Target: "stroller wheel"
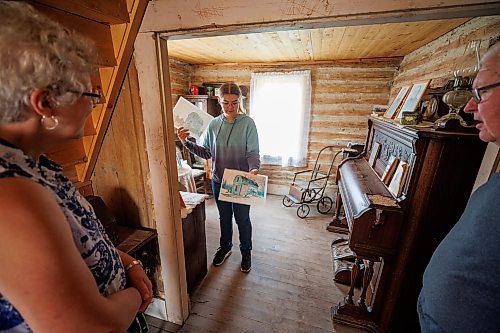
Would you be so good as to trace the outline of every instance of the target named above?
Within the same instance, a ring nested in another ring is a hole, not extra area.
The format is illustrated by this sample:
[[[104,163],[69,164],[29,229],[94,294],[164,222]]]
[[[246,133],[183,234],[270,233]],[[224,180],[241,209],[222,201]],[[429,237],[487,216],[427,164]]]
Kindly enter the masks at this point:
[[[316,196],[316,191],[313,189],[307,189],[304,193],[303,198],[303,202],[309,203],[313,201]]]
[[[322,214],[326,214],[329,212],[333,205],[333,201],[330,197],[326,196],[325,196],[319,200],[317,204],[317,208],[318,212]]]
[[[293,205],[293,201],[287,196],[285,195],[282,202],[285,207],[289,207]]]
[[[297,209],[297,216],[300,218],[306,218],[310,211],[310,207],[306,204],[301,204]]]

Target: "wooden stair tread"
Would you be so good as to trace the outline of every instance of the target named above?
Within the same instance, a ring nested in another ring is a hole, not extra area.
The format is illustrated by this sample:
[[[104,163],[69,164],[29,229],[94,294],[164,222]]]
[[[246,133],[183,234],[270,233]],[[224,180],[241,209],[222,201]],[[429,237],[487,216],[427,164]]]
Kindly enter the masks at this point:
[[[47,152],[47,156],[51,159],[55,161],[59,164],[63,166],[74,165],[79,163],[83,163],[87,161],[87,156],[81,139],[74,139],[67,143],[55,147],[51,151]]]
[[[35,0],[35,2],[41,3],[51,7],[57,8],[70,13],[88,18],[98,22],[110,24],[121,24],[130,22],[128,13],[127,4],[125,0],[119,1],[83,0],[67,0],[63,1],[57,0]]]
[[[95,44],[98,50],[98,55],[95,60],[95,64],[101,66],[116,66],[117,64],[115,56],[111,31],[111,27],[109,25],[91,20],[78,15],[73,14],[39,3],[32,3],[39,11],[58,22],[62,25],[92,40]]]

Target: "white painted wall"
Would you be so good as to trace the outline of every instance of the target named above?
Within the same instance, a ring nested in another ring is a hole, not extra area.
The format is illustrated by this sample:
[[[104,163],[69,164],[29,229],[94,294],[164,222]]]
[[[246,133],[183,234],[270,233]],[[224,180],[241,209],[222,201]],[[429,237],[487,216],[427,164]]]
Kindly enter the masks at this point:
[[[168,144],[174,145],[173,140],[169,140],[169,134],[166,129],[167,123],[162,91],[157,45],[154,33],[139,33],[135,42],[135,49],[134,53],[140,86],[140,93],[149,166],[149,183],[151,187],[153,202],[153,210],[152,215],[157,228],[161,263],[161,275],[165,292],[166,320],[178,324],[182,324],[189,314],[189,299],[187,293],[181,219],[178,198],[177,171],[169,159]]]

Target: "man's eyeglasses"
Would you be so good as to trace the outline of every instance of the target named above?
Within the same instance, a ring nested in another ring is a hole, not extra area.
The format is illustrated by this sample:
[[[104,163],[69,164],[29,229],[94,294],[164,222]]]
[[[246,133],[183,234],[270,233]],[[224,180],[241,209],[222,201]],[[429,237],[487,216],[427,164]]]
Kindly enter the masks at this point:
[[[86,96],[91,98],[92,103],[94,106],[94,107],[98,104],[99,104],[102,98],[102,94],[100,90],[101,89],[94,89],[90,92],[82,92],[74,90],[70,90],[69,92],[82,95],[82,96]]]
[[[479,104],[482,100],[482,93],[492,89],[500,86],[500,82],[495,82],[497,83],[490,84],[485,86],[472,89],[472,96],[475,102]]]
[[[230,105],[234,107],[237,107],[239,104],[239,100],[236,100],[231,102],[227,101],[222,101],[221,103],[224,107],[228,107]]]

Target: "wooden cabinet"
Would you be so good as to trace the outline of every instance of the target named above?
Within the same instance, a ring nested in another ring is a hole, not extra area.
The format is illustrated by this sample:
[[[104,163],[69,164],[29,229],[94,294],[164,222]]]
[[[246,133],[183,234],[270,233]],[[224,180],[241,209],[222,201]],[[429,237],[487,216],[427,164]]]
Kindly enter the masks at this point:
[[[221,107],[218,101],[217,97],[213,96],[203,95],[184,95],[183,97],[204,111],[215,117],[221,114]]]
[[[186,217],[182,219],[182,225],[184,248],[187,290],[190,295],[194,289],[207,274],[207,255],[206,244],[205,221],[205,203],[201,202],[195,206],[192,210]]]
[[[339,166],[338,179],[339,190],[349,229],[349,246],[356,256],[351,279],[351,287],[345,301],[332,307],[332,320],[337,323],[350,324],[363,327],[372,332],[420,332],[416,308],[417,300],[422,284],[423,273],[436,247],[459,219],[469,198],[486,146],[476,134],[454,133],[406,127],[374,117],[369,120],[369,132],[364,151],[359,157],[345,159]],[[391,155],[409,164],[409,171],[401,193],[396,199],[381,180]],[[363,286],[358,296],[353,282],[361,273],[364,266]],[[372,150],[380,145],[380,152],[373,165],[367,163]]]

